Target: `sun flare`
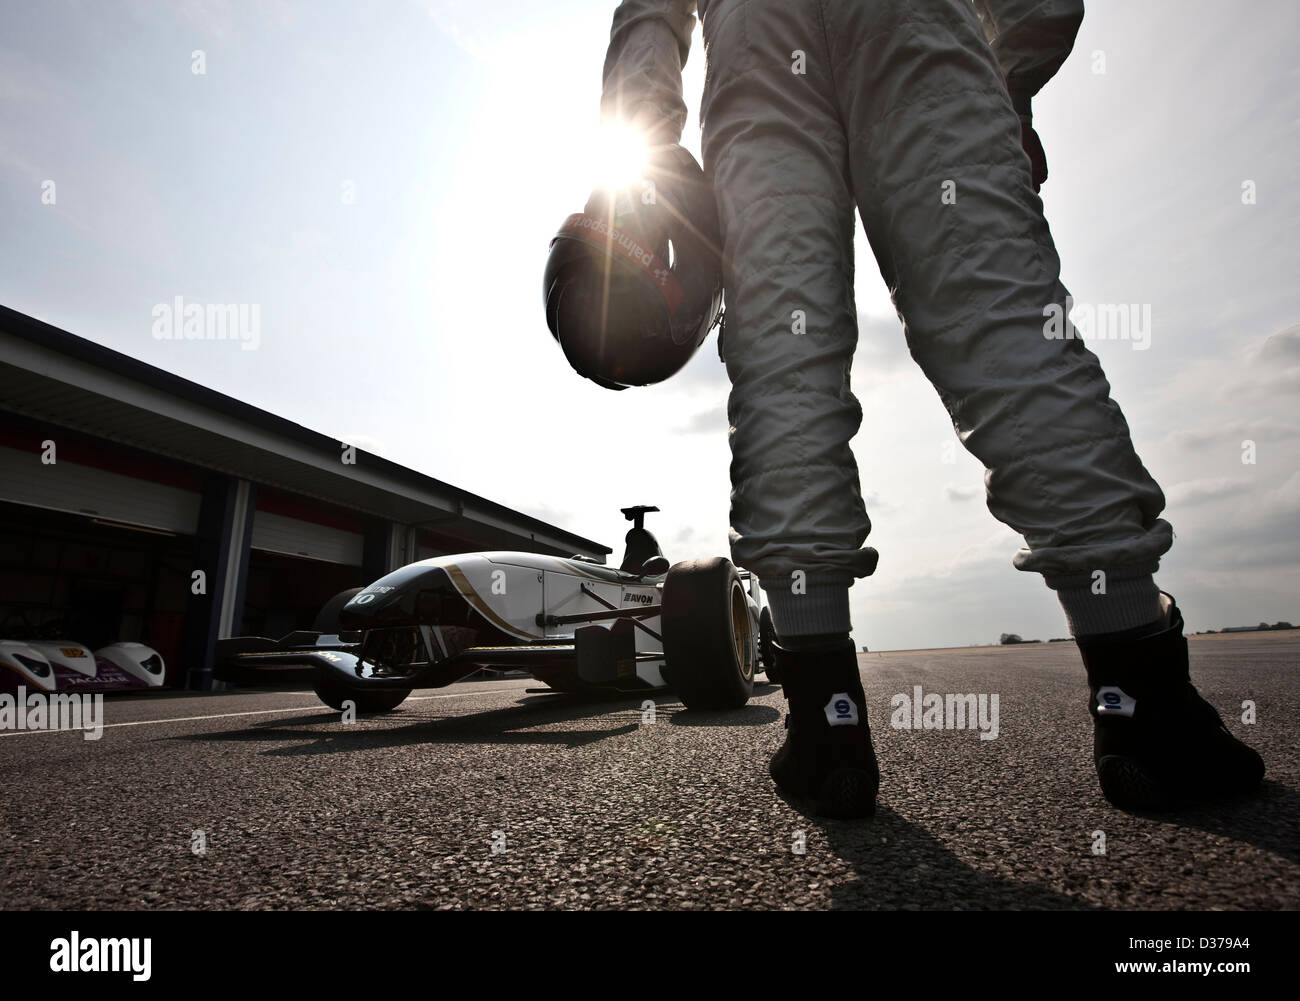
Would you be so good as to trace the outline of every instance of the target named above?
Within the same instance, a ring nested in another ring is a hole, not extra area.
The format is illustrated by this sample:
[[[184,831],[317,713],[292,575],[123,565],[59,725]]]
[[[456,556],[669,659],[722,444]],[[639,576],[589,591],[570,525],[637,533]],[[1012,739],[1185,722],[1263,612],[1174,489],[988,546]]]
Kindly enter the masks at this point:
[[[639,180],[645,171],[649,150],[645,137],[638,129],[624,123],[607,123],[601,127],[597,140],[597,183],[611,190],[622,188]]]

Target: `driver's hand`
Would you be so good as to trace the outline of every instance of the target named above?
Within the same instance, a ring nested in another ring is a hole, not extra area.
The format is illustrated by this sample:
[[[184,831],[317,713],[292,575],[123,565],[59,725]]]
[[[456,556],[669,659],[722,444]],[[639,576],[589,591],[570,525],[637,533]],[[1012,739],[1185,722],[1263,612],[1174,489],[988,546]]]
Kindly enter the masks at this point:
[[[1032,124],[1032,117],[1028,115],[1020,115],[1022,147],[1029,158],[1031,166],[1031,174],[1034,191],[1039,192],[1048,175],[1048,169],[1045,153],[1041,141]]]

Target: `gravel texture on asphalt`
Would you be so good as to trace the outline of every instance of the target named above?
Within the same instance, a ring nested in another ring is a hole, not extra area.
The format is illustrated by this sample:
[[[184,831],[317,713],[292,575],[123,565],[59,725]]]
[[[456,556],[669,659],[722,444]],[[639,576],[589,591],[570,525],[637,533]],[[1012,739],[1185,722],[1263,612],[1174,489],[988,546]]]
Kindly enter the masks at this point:
[[[309,694],[283,691],[109,697],[102,740],[86,742],[80,733],[0,732],[0,909],[364,909],[617,908],[726,909],[1275,909],[1300,907],[1300,818],[1296,746],[1300,633],[1196,637],[1191,640],[1193,679],[1234,731],[1264,754],[1269,773],[1259,794],[1218,807],[1165,815],[1121,813],[1104,802],[1094,777],[1083,671],[1072,644],[861,654],[860,660],[883,777],[878,813],[871,822],[824,821],[804,814],[776,794],[765,765],[783,738],[780,688],[760,683],[748,708],[730,713],[690,713],[671,695],[656,696],[652,723],[639,700],[592,702],[525,693],[532,680],[465,683],[417,693],[395,712],[346,724]],[[986,741],[976,730],[893,729],[891,697],[922,692],[998,695],[999,733]],[[1256,723],[1240,722],[1245,700],[1256,703]]]

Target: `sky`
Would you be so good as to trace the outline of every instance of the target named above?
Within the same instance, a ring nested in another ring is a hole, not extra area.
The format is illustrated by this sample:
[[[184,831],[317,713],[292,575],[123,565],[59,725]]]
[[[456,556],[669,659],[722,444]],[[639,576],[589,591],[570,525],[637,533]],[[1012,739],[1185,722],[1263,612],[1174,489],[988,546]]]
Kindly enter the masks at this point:
[[[430,0],[221,2],[215,0],[0,3],[0,303],[609,546],[622,555],[622,505],[658,504],[648,522],[672,561],[728,553],[727,379],[712,336],[684,372],[659,386],[611,393],[573,374],[545,326],[540,282],[550,236],[591,191],[602,67],[614,3],[579,0],[469,4]],[[1300,617],[1300,183],[1299,7],[1291,0],[1091,1],[1072,56],[1035,102],[1035,121],[1050,160],[1043,200],[1075,303],[1149,306],[1149,341],[1093,340],[1144,462],[1163,487],[1177,539],[1156,580],[1179,599],[1190,631]],[[856,292],[861,331],[851,379],[865,416],[854,445],[881,565],[850,591],[855,641],[876,650],[996,643],[1002,631],[1044,639],[1065,635],[1064,616],[1040,578],[1010,566],[1021,539],[986,511],[982,466],[960,448],[938,397],[914,365],[864,236],[858,231]],[[182,301],[258,307],[256,349],[235,342],[158,339],[158,307]],[[697,154],[704,55],[698,26],[683,80],[691,116],[682,142]]]

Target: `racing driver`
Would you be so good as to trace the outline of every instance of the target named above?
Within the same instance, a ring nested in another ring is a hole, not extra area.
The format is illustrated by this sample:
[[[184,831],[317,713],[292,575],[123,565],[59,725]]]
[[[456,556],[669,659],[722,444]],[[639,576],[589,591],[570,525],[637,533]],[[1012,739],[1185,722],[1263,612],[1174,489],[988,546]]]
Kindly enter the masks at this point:
[[[1047,336],[1044,319],[1054,305],[1069,314],[1058,258],[1037,192],[1048,174],[1030,102],[1070,53],[1084,13],[1081,0],[624,0],[615,11],[603,76],[602,119],[638,127],[652,144],[678,144],[686,117],[680,76],[698,13],[708,62],[701,109],[703,166],[714,187],[722,238],[732,483],[730,536],[733,561],[759,575],[772,610],[788,712],[786,740],[769,765],[777,787],[825,816],[864,817],[873,813],[879,778],[850,627],[848,588],[877,565],[850,442],[862,418],[848,378],[858,332],[853,291],[855,206],[904,328],[910,352],[938,392],[965,447],[985,464],[988,509],[1024,537],[1013,565],[1042,575],[1059,600],[1086,667],[1095,733],[1094,759],[1103,794],[1120,807],[1160,809],[1247,790],[1263,777],[1262,759],[1230,734],[1190,681],[1181,614],[1152,577],[1173,539],[1161,489],[1143,466],[1098,360],[1077,336]]]

